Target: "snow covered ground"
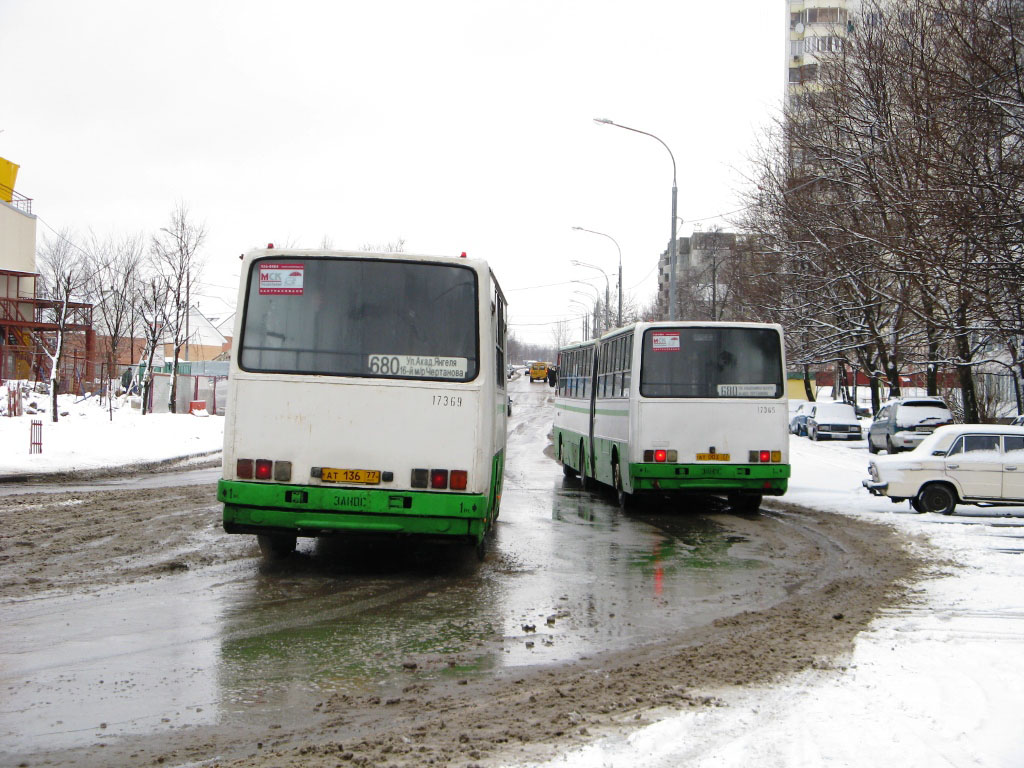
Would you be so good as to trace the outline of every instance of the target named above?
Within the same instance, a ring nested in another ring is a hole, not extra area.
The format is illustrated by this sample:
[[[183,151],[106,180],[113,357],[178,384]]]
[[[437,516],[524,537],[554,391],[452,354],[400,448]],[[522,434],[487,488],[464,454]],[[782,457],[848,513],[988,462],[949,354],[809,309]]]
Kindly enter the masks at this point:
[[[869,496],[860,485],[869,457],[864,443],[813,443],[805,438],[791,437],[793,476],[787,501],[889,524],[938,548],[948,558],[922,586],[914,604],[879,618],[860,638],[844,670],[810,671],[780,687],[703,691],[721,698],[728,706],[667,717],[626,737],[607,738],[543,764],[547,767],[597,768],[692,766],[698,767],[867,766],[1024,766],[1024,508],[959,508],[953,517],[911,514],[908,506]],[[208,453],[221,447],[223,418],[186,415],[141,415],[127,407],[115,412],[113,421],[94,402],[61,402],[68,415],[52,425],[47,414],[0,419],[0,475],[107,467]],[[30,420],[43,420],[43,454],[29,454]],[[545,438],[538,434],[538,452]]]
[[[67,413],[54,424],[49,412],[13,417],[0,416],[0,482],[6,476],[97,469],[148,463],[174,457],[196,456],[223,449],[223,417],[201,415],[149,414],[144,417],[126,403],[113,411],[112,418],[107,408],[92,398],[83,399],[63,394],[59,399],[60,413]],[[42,453],[30,454],[31,421],[41,421]],[[48,409],[50,400],[46,394],[27,400]]]
[[[879,618],[859,639],[844,671],[811,671],[781,687],[705,691],[727,702],[725,707],[673,716],[621,738],[604,740],[545,764],[545,768],[665,768],[679,766],[698,768],[833,766],[929,768],[936,766],[1024,766],[1024,507],[958,507],[954,517],[912,514],[908,505],[870,496],[860,485],[869,459],[865,443],[814,443],[805,438],[791,437],[792,479],[786,501],[892,525],[939,548],[951,562],[938,568],[923,586],[915,604]]]

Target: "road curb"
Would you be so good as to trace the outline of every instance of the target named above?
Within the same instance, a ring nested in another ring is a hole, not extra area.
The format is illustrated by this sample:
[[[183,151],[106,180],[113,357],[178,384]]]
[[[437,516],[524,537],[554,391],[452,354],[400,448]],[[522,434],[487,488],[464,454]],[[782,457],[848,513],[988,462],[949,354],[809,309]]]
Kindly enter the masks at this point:
[[[58,470],[47,472],[0,474],[0,485],[11,484],[31,484],[35,482],[45,482],[99,478],[133,474],[155,469],[167,469],[175,465],[200,459],[212,459],[221,455],[223,449],[188,454],[151,461],[74,470]]]

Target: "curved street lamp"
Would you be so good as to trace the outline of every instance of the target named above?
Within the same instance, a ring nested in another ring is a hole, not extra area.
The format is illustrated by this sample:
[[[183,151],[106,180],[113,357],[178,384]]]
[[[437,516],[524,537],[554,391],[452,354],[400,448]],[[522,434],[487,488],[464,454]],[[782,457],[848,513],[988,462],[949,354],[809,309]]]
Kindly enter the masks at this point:
[[[599,327],[599,315],[597,311],[601,303],[599,289],[589,283],[581,281],[571,281],[586,287],[594,291],[594,305],[591,314],[593,318],[593,330],[594,336],[600,335],[601,331]],[[587,294],[579,290],[574,290],[573,294],[589,298]]]
[[[669,320],[676,320],[676,262],[677,258],[676,229],[677,194],[676,171],[676,163],[673,154],[667,144],[658,137],[651,133],[619,124],[605,118],[594,118],[595,123],[610,125],[651,137],[661,143],[669,153],[672,163],[673,171],[671,217],[670,265],[669,307]]]
[[[618,304],[617,327],[622,327],[623,322],[622,311],[623,298],[622,293],[622,285],[623,278],[621,248],[614,238],[604,233],[576,226],[575,225],[572,229],[602,236],[611,240],[616,246],[618,253]]]
[[[600,268],[594,265],[576,260],[571,260],[571,265],[593,269],[599,272],[605,277],[606,283],[605,308],[605,330],[610,329],[610,282],[607,274]]]

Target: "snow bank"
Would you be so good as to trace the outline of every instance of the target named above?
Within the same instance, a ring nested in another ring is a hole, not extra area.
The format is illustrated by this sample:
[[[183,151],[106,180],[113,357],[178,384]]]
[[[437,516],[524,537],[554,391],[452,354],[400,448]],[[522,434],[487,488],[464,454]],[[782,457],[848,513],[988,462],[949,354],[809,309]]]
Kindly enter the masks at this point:
[[[126,403],[114,409],[112,419],[107,407],[93,398],[82,400],[70,395],[58,396],[60,420],[53,424],[50,412],[30,413],[16,417],[0,416],[0,477],[30,473],[46,473],[105,468],[204,454],[221,450],[223,441],[223,417],[211,416],[205,412],[200,416],[188,414],[149,414],[144,416]],[[30,454],[31,421],[42,422],[42,453]],[[35,395],[29,401],[48,409],[50,400],[48,395]]]

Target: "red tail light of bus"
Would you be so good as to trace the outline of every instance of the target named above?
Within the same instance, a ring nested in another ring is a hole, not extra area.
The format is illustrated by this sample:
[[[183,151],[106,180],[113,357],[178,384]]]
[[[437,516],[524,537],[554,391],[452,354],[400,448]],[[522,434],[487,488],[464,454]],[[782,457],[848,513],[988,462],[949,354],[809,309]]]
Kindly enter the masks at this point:
[[[780,463],[782,460],[782,452],[778,450],[750,450],[748,458],[749,463]]]
[[[666,449],[652,449],[643,451],[643,462],[676,463],[678,459],[678,454],[676,450]]]
[[[290,482],[292,478],[292,461],[274,461],[266,459],[260,459],[254,460],[245,458],[236,460],[236,476],[240,479],[273,480],[279,482]]]
[[[412,469],[411,486],[415,488],[429,488],[433,490],[442,490],[465,491],[468,486],[468,472],[464,470],[430,469]]]

